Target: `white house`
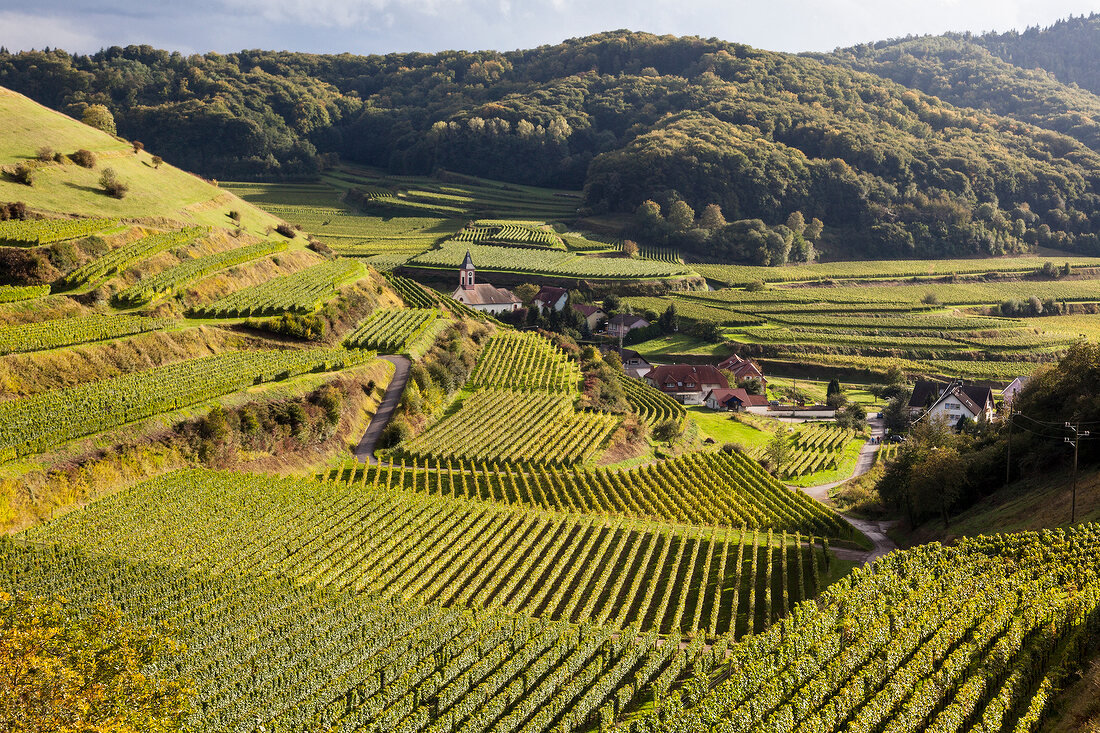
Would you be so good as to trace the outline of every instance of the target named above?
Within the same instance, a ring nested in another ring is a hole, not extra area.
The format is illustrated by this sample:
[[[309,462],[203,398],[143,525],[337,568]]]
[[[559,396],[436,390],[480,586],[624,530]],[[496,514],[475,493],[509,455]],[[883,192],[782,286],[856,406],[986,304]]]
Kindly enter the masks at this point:
[[[703,405],[705,396],[715,389],[729,389],[728,379],[712,365],[673,364],[656,366],[643,377],[647,383],[684,404]]]
[[[552,286],[543,286],[533,300],[535,306],[541,311],[546,311],[551,308],[557,312],[561,312],[567,304],[568,298],[568,293],[565,289]]]
[[[499,314],[518,310],[522,305],[520,300],[509,290],[502,288],[497,288],[487,283],[475,283],[475,268],[468,250],[459,271],[460,281],[459,286],[452,295],[454,299],[474,309],[492,314]]]
[[[964,417],[976,421],[991,421],[995,413],[995,404],[991,388],[971,385],[952,385],[949,389],[945,390],[926,412],[932,418],[945,417],[950,425],[955,425]]]
[[[1011,406],[1018,394],[1030,380],[1030,376],[1017,376],[1010,384],[1004,388],[1002,395],[1004,406]]]

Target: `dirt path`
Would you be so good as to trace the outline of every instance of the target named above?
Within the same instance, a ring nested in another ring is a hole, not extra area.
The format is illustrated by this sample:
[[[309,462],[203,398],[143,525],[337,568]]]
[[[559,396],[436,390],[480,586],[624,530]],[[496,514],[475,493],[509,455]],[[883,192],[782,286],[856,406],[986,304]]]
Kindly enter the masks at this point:
[[[406,383],[408,379],[411,363],[409,359],[403,356],[386,356],[382,358],[395,364],[395,371],[379,406],[361,440],[354,451],[354,455],[358,461],[373,465],[378,462],[374,455],[374,450],[381,433],[389,422],[393,412],[399,402]]]

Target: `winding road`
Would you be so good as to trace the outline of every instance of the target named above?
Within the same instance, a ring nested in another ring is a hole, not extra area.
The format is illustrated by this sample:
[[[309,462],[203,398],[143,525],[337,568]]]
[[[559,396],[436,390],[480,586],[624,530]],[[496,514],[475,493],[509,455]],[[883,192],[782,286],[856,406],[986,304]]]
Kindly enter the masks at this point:
[[[395,365],[395,371],[381,402],[361,440],[353,452],[358,461],[374,465],[378,462],[374,455],[375,447],[382,432],[389,422],[393,412],[400,401],[404,388],[408,380],[411,363],[407,357],[396,355],[381,357]]]
[[[861,519],[848,515],[843,515],[846,520],[866,535],[874,545],[870,552],[836,547],[831,548],[836,556],[846,560],[867,564],[898,548],[897,544],[885,534],[894,522]],[[875,455],[882,444],[868,441],[862,448],[853,474],[843,480],[801,489],[809,496],[827,505],[831,505],[830,490],[868,472],[874,464]],[[881,419],[868,420],[872,437],[882,438],[886,432]]]

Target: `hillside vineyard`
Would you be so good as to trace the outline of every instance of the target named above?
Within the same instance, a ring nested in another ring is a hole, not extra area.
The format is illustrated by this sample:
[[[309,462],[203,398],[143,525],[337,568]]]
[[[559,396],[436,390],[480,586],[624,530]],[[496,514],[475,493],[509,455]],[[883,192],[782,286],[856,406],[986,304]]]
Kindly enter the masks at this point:
[[[814,54],[773,53],[726,41],[613,31],[528,50],[335,56],[261,51],[183,56],[137,45],[85,55],[0,49],[0,652],[0,730],[189,733],[1035,733],[1100,730],[1100,442],[1100,65],[1100,16],[1014,34],[909,38]]]

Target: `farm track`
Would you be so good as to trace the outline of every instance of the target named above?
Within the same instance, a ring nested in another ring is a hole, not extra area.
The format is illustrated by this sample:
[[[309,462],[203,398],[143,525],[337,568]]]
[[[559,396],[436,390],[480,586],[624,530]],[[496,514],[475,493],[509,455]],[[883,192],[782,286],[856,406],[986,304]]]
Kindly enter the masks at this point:
[[[381,433],[389,422],[394,410],[399,402],[408,379],[411,362],[407,357],[396,355],[381,357],[395,365],[395,371],[381,402],[361,440],[354,451],[354,455],[358,461],[373,465],[379,463],[374,455],[374,450]]]
[[[830,548],[837,557],[846,560],[868,564],[897,549],[897,545],[886,533],[894,522],[860,519],[847,514],[842,514],[845,519],[870,539],[874,545],[870,552],[836,547]],[[853,474],[843,480],[802,489],[806,494],[830,507],[829,491],[834,488],[868,472],[874,464],[875,455],[882,445],[868,442],[862,448]],[[872,437],[882,437],[885,433],[882,420],[869,420],[872,430]]]

